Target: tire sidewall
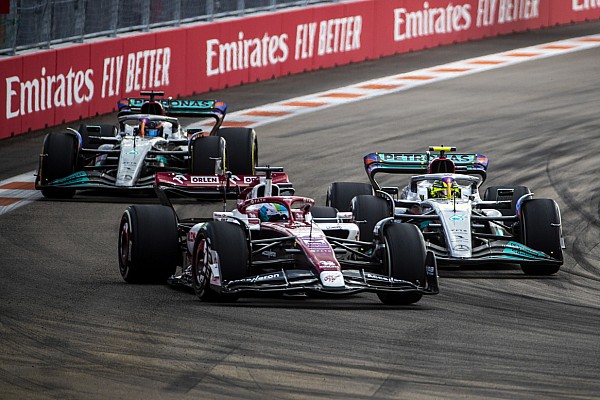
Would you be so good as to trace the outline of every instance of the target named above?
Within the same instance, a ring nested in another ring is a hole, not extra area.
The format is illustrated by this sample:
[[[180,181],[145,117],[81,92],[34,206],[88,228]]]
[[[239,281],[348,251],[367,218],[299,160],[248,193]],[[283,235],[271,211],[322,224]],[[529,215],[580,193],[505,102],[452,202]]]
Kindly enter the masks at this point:
[[[329,185],[326,198],[326,206],[334,207],[341,212],[347,212],[351,211],[351,202],[354,197],[360,195],[373,195],[373,190],[371,185],[366,183],[352,182],[334,182]]]
[[[385,246],[385,250],[382,258],[382,269],[383,274],[391,278],[407,281],[425,288],[426,282],[426,255],[425,246],[422,234],[415,225],[407,223],[399,223],[391,222],[386,224],[382,228],[382,236]],[[407,305],[417,303],[422,297],[422,293],[418,292],[400,292],[396,293],[390,292],[380,292],[376,294],[384,304],[391,305]]]
[[[177,265],[181,263],[179,235],[176,216],[171,208],[158,205],[132,205],[126,209],[121,219],[118,243],[119,269],[124,280],[130,283],[164,283],[168,277],[175,273]],[[127,247],[127,259],[123,259],[125,243]]]
[[[255,168],[258,162],[258,145],[257,136],[255,130],[251,128],[222,128],[217,131],[217,135],[225,140],[226,156],[227,158],[226,169],[236,175],[255,175]]]
[[[521,206],[519,217],[521,243],[535,250],[540,251],[560,261],[564,259],[561,242],[561,227],[560,214],[558,206],[554,200],[548,199],[532,199],[524,202]],[[551,264],[545,265],[533,265],[523,264],[521,267],[525,273],[535,275],[549,275],[558,272],[560,265]]]
[[[132,277],[132,262],[133,252],[132,247],[135,242],[134,237],[134,232],[137,232],[137,229],[133,229],[131,214],[136,210],[130,207],[124,213],[121,219],[119,231],[118,251],[119,261],[119,267],[121,275],[125,281],[134,281],[136,277]],[[133,275],[135,275],[134,271]]]
[[[393,215],[390,209],[391,206],[387,200],[383,198],[371,195],[359,195],[352,198],[351,205],[351,209],[354,221],[358,222],[360,240],[366,242],[371,242],[374,238],[374,229],[378,222]]]
[[[191,158],[190,173],[194,175],[215,175],[215,165],[216,161],[210,158],[219,158],[222,160],[221,164],[222,168],[227,163],[226,154],[226,147],[225,140],[218,136],[205,136],[194,139],[190,145]]]
[[[43,155],[40,161],[39,176],[39,182],[42,186],[46,185],[55,180],[67,177],[76,172],[79,153],[79,140],[75,133],[69,132],[55,132],[47,134],[44,140],[42,152]],[[48,198],[68,199],[73,197],[75,193],[75,189],[67,187],[43,187],[41,190],[43,195]]]
[[[249,264],[249,250],[246,244],[246,235],[240,226],[233,223],[218,221],[210,221],[199,230],[194,247],[192,274],[194,291],[201,300],[208,301],[235,301],[240,296],[233,294],[222,294],[214,290],[211,286],[212,271],[209,265],[217,260],[212,259],[214,250],[218,258],[219,276],[222,284],[226,281],[240,279],[247,276]]]

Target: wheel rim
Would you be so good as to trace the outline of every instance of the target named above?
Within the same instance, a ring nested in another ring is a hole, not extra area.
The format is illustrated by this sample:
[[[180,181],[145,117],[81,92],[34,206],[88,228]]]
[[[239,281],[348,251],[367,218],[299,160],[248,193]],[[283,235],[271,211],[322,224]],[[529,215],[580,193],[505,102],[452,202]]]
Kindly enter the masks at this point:
[[[131,244],[130,237],[129,224],[126,220],[122,225],[119,237],[119,251],[120,271],[122,276],[126,276],[129,266],[130,259],[131,253]]]
[[[206,239],[202,239],[198,246],[198,250],[196,254],[196,259],[194,263],[195,278],[194,282],[199,291],[204,291],[206,286],[209,281],[210,268],[208,266],[210,262],[210,245]]]

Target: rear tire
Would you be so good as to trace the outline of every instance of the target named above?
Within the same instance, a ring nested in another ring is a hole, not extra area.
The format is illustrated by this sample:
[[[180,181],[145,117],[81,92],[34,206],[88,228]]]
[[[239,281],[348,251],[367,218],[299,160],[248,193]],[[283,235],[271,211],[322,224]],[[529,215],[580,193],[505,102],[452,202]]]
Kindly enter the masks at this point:
[[[40,161],[39,180],[40,185],[46,185],[57,179],[64,178],[74,173],[76,170],[78,155],[78,139],[74,133],[67,132],[51,133],[45,136],[42,153],[45,155]],[[43,196],[47,198],[52,198],[65,199],[72,198],[75,194],[76,190],[71,188],[51,187],[41,189]]]
[[[191,147],[191,156],[192,160],[191,165],[191,174],[196,175],[213,175],[217,172],[222,172],[215,168],[217,160],[214,159],[221,158],[221,166],[225,165],[226,161],[225,147],[226,145],[224,139],[218,136],[206,136],[204,137],[200,137],[193,141]]]
[[[497,209],[504,215],[516,215],[516,206],[517,202],[523,195],[531,193],[530,189],[525,186],[492,186],[487,188],[484,194],[483,200],[486,201],[507,200],[511,200],[511,205],[509,209],[501,208]],[[508,198],[498,198],[498,189],[513,189],[513,193],[512,197]]]
[[[520,219],[522,243],[531,248],[542,252],[558,260],[563,260],[563,256],[561,244],[561,220],[558,205],[552,199],[534,199],[526,201],[522,204],[520,214]],[[561,265],[530,265],[524,264],[520,266],[526,275],[552,275],[559,271]]]
[[[326,205],[336,208],[341,212],[346,212],[351,211],[351,201],[355,196],[364,195],[373,195],[373,190],[370,184],[351,182],[335,182],[329,185],[327,194]]]
[[[123,279],[129,283],[165,283],[167,279],[174,274],[180,257],[180,245],[177,218],[172,208],[159,205],[132,205],[127,208],[121,219],[118,244],[119,268]]]
[[[212,271],[208,264],[218,263],[221,282],[241,279],[249,275],[249,254],[245,232],[239,225],[221,221],[209,221],[198,233],[195,240],[192,269],[193,285],[196,294],[202,301],[236,301],[240,296],[236,294],[221,294],[210,287],[210,282],[212,275]]]
[[[376,224],[383,219],[393,216],[393,215],[390,209],[390,204],[383,198],[370,195],[361,195],[353,197],[351,204],[351,207],[354,221],[356,221],[359,227],[360,232],[359,235],[360,241],[369,242],[373,241],[373,230]]]
[[[338,210],[333,207],[323,206],[313,206],[310,210],[311,214],[313,218],[328,218],[335,219],[337,218],[337,214]]]
[[[384,227],[383,237],[386,248],[386,254],[383,261],[384,269],[383,274],[393,278],[407,281],[422,287],[425,287],[427,281],[426,272],[426,251],[423,237],[421,232],[415,225],[406,223],[391,223]],[[384,304],[391,305],[406,305],[418,302],[422,297],[422,293],[377,293],[378,297]]]
[[[225,139],[226,143],[227,162],[226,169],[234,174],[243,175],[255,175],[255,168],[258,162],[258,145],[256,132],[250,128],[222,128],[218,130],[217,135]]]

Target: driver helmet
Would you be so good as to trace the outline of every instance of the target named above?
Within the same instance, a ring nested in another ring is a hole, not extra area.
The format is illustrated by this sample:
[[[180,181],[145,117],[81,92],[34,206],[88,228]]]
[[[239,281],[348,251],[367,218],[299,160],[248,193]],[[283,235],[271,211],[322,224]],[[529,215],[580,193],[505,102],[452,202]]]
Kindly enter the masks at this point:
[[[429,198],[450,199],[461,196],[461,191],[456,181],[453,177],[448,176],[443,178],[439,180],[435,180],[429,192]]]
[[[263,204],[259,210],[259,219],[264,222],[286,221],[290,219],[288,210],[282,205],[275,203],[267,203]]]
[[[140,124],[139,131],[142,136],[154,137],[163,136],[163,130],[162,121],[155,121],[148,118],[140,118]]]

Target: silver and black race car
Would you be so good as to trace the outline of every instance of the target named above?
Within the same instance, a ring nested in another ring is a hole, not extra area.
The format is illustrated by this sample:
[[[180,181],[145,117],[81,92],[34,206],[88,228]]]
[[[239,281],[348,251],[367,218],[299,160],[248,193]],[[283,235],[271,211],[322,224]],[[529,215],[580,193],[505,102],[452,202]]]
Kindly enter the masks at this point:
[[[392,218],[399,223],[410,223],[419,227],[425,237],[427,249],[434,253],[440,266],[454,266],[497,263],[518,263],[526,275],[548,275],[557,273],[563,263],[563,252],[564,244],[559,207],[554,200],[534,198],[529,188],[522,186],[489,186],[481,199],[479,190],[487,175],[488,159],[484,155],[457,153],[454,147],[437,146],[424,153],[369,153],[364,158],[364,164],[370,183],[338,182],[330,185],[327,196],[328,205],[344,210],[351,210],[355,220],[361,222],[361,238],[368,239],[381,222]],[[414,174],[406,186],[400,187],[395,183],[397,174]]]
[[[401,305],[416,303],[424,295],[438,294],[437,271],[434,254],[426,251],[423,236],[417,228],[409,224],[381,224],[374,238],[368,242],[358,241],[359,227],[351,221],[352,213],[339,213],[330,207],[316,207],[313,199],[295,196],[285,173],[279,167],[256,168],[265,175],[258,176],[216,176],[212,183],[206,177],[176,176],[172,173],[157,173],[156,189],[162,205],[132,205],[123,214],[120,225],[118,248],[120,272],[125,281],[132,283],[151,282],[168,282],[174,285],[192,288],[200,299],[207,301],[231,301],[243,296],[259,294],[341,297],[364,292],[375,292],[384,304]],[[166,196],[171,191],[192,196],[198,188],[203,193],[207,187],[226,192],[239,189],[237,205],[232,211],[213,212],[213,218],[180,219]]]
[[[90,189],[152,190],[156,172],[169,171],[200,175],[221,173],[227,170],[236,174],[253,175],[258,156],[256,132],[251,128],[221,128],[228,107],[224,102],[216,100],[179,100],[155,98],[159,96],[164,96],[164,92],[140,92],[145,98],[129,98],[119,102],[118,125],[81,125],[78,130],[68,128],[68,132],[55,132],[47,134],[44,141],[35,185],[46,198],[72,198],[77,190]],[[211,132],[204,132],[200,129],[183,129],[177,117],[215,120]]]

